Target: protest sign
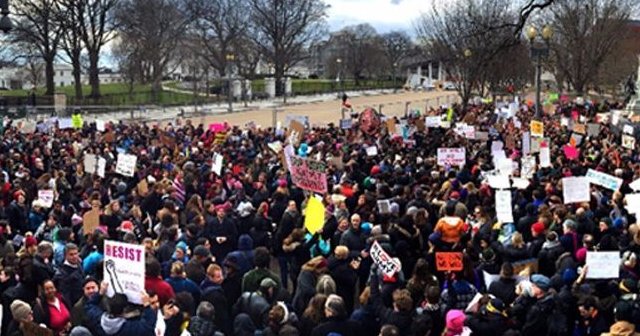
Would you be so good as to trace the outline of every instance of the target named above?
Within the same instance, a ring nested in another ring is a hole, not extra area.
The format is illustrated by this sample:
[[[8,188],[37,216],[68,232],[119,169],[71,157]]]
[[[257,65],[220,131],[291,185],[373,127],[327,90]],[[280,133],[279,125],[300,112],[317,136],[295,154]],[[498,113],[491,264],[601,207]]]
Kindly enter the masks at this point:
[[[466,161],[465,148],[464,147],[460,148],[437,148],[437,161],[438,165],[443,166],[464,166]]]
[[[427,127],[432,128],[439,128],[441,124],[441,117],[439,116],[427,116],[425,119],[426,125]]]
[[[544,140],[541,138],[534,137],[530,137],[530,150],[529,154],[535,153],[539,153],[540,151],[540,145]]]
[[[513,178],[513,186],[518,189],[522,190],[526,189],[530,185],[530,181],[528,179],[524,178]]]
[[[451,122],[447,120],[442,120],[440,124],[440,127],[443,128],[447,129],[451,127]]]
[[[73,128],[73,123],[71,118],[59,118],[58,121],[58,128],[60,129],[64,129]]]
[[[209,130],[212,132],[217,133],[224,132],[226,129],[226,127],[224,123],[212,123],[210,124],[209,125]]]
[[[223,156],[217,152],[213,154],[212,161],[212,170],[216,175],[220,176],[222,175],[223,163]]]
[[[547,147],[542,148],[541,146],[540,151],[540,157],[539,155],[540,163],[540,167],[545,168],[551,167],[550,153],[550,149]]]
[[[536,171],[536,161],[535,157],[531,156],[526,156],[521,159],[522,164],[521,167],[521,172],[520,176],[527,178],[532,178]]]
[[[73,128],[78,129],[82,128],[83,126],[83,119],[81,114],[75,114],[73,115],[72,116],[72,124]]]
[[[635,191],[640,191],[640,179],[638,179],[633,182],[629,184],[630,188]]]
[[[390,207],[391,209],[391,204],[389,200],[388,199],[386,200],[378,200],[377,203],[378,210],[380,214],[388,214],[391,212]]]
[[[497,167],[496,167],[500,175],[510,176],[513,172],[514,163],[512,159],[504,157],[499,159],[498,159],[497,163]]]
[[[104,280],[108,282],[107,292],[107,296],[111,297],[116,293],[126,294],[129,302],[137,304],[141,304],[141,294],[145,287],[145,251],[144,246],[124,243],[110,240],[104,240]]]
[[[343,129],[351,129],[352,127],[352,119],[341,119],[340,122],[340,128]]]
[[[478,131],[476,131],[475,134],[475,140],[486,141],[489,139],[489,135],[488,132]]]
[[[378,153],[377,146],[373,145],[366,148],[367,157],[368,156],[374,156],[378,155]]]
[[[634,128],[633,126],[629,124],[625,124],[623,127],[623,133],[630,135],[633,135],[634,133]]]
[[[314,196],[309,198],[305,212],[305,216],[304,225],[307,230],[312,234],[314,234],[320,230],[324,225],[324,219],[325,209],[323,204],[321,200]]]
[[[578,158],[579,156],[579,150],[574,146],[567,145],[563,146],[563,149],[565,157],[570,160],[574,160]]]
[[[531,151],[530,133],[528,132],[523,132],[522,135],[522,149],[523,155],[528,155]]]
[[[370,250],[370,254],[374,262],[385,276],[392,277],[396,273],[401,270],[401,265],[400,261],[396,258],[391,258],[384,250],[376,240],[374,242]]]
[[[116,170],[115,172],[122,175],[132,177],[134,176],[135,169],[137,160],[137,156],[121,153],[119,153],[117,159]]]
[[[281,152],[283,148],[282,143],[283,142],[277,141],[269,143],[266,145],[276,154]]]
[[[97,169],[96,173],[102,178],[106,177],[105,176],[106,164],[106,159],[101,157],[98,157],[98,162]]]
[[[513,223],[512,207],[511,200],[511,191],[507,190],[497,190],[495,194],[495,199],[497,219],[503,223]]]
[[[630,212],[628,213],[632,213],[636,214],[636,218],[640,213],[640,193],[635,193],[637,194],[627,194],[625,197],[626,205],[626,209]]]
[[[579,134],[573,133],[572,132],[570,139],[570,145],[574,147],[579,146],[583,143],[582,142],[584,136]]]
[[[594,123],[588,123],[587,126],[587,135],[591,137],[594,137],[599,135],[600,131],[600,124]]]
[[[84,235],[93,234],[94,231],[99,227],[100,223],[100,212],[98,209],[94,209],[84,213],[83,218],[83,231]]]
[[[303,125],[303,128],[309,126],[309,117],[307,116],[293,115],[287,115],[285,118],[285,125],[289,128],[293,127],[292,126],[291,124],[294,120],[295,121],[300,124]]]
[[[578,203],[590,201],[590,187],[589,180],[585,177],[566,177],[562,179],[563,193],[564,204]]]
[[[386,120],[386,127],[389,135],[390,134],[400,134],[402,133],[397,133],[396,127],[396,123],[395,118],[390,118]]]
[[[491,149],[492,153],[494,151],[502,150],[504,147],[504,143],[501,141],[492,141],[491,144]]]
[[[581,134],[583,134],[583,135],[587,133],[586,129],[586,125],[577,123],[573,125],[573,132]]]
[[[590,182],[596,185],[615,191],[619,189],[623,182],[623,180],[608,174],[604,173],[591,169],[589,169],[586,175]]]
[[[455,132],[459,135],[463,136],[468,139],[475,139],[475,129],[473,125],[468,125],[465,123],[458,123],[455,128],[454,131]]]
[[[513,265],[514,274],[519,274],[524,271],[528,274],[533,274],[538,272],[538,260],[536,259],[527,259],[518,262],[514,262]]]
[[[326,164],[323,162],[309,159],[305,159],[295,155],[290,157],[290,172],[293,183],[301,189],[308,190],[322,194],[327,192]]]
[[[95,121],[96,125],[96,130],[100,132],[104,132],[106,128],[105,127],[105,121],[100,119],[98,119]]]
[[[571,122],[569,118],[565,117],[561,117],[560,121],[561,126],[569,128],[568,127],[570,126],[570,122]]]
[[[622,145],[622,147],[633,150],[635,147],[635,138],[632,136],[625,134],[623,134],[621,139]]]
[[[449,271],[454,272],[461,271],[463,268],[463,254],[460,252],[436,252],[435,254],[437,271],[445,272]]]
[[[51,208],[53,204],[54,200],[54,191],[52,190],[38,190],[38,199],[43,202],[43,205],[48,208]]]
[[[97,159],[96,155],[92,154],[85,154],[83,163],[84,171],[89,174],[93,174],[96,172],[97,166]]]
[[[619,278],[620,263],[621,259],[619,251],[611,252],[597,252],[587,251],[586,264],[589,268],[586,277],[588,279],[615,279]]]
[[[219,133],[215,133],[214,142],[214,144],[220,145],[225,143],[227,137],[227,133],[225,132],[217,132]]]
[[[531,136],[534,137],[544,137],[544,126],[542,122],[540,121],[532,120],[530,126]]]
[[[360,128],[365,134],[373,135],[377,133],[379,129],[381,122],[380,118],[377,112],[372,108],[367,108],[359,115],[359,122]]]

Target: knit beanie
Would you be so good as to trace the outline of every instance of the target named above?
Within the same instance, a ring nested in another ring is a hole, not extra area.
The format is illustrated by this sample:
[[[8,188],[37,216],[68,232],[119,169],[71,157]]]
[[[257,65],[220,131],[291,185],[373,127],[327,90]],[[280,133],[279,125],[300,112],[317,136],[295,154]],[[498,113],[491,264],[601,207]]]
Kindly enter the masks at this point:
[[[10,310],[14,319],[18,321],[23,321],[27,320],[32,310],[28,303],[25,302],[20,300],[16,300],[12,302],[10,306]]]
[[[446,327],[449,332],[452,333],[458,334],[462,332],[464,327],[465,315],[463,311],[459,310],[450,310],[446,315]]]

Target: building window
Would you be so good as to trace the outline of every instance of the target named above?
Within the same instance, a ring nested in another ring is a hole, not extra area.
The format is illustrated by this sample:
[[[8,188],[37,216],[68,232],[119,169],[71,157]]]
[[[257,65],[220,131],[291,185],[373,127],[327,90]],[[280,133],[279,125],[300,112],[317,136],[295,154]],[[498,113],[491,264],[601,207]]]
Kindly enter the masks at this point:
[[[65,83],[64,82],[60,82],[60,85],[61,87],[64,86]]]
[[[60,76],[63,77],[64,75],[64,71],[60,71]]]

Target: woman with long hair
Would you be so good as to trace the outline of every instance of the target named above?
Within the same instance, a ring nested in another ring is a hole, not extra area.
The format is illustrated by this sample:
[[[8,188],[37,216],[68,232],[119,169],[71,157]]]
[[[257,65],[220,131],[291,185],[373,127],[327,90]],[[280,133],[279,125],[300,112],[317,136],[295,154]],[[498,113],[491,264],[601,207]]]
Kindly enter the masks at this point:
[[[312,330],[321,323],[325,321],[324,308],[326,301],[328,296],[323,294],[316,294],[310,301],[303,313],[299,323],[300,329],[300,333],[303,335],[310,335]]]

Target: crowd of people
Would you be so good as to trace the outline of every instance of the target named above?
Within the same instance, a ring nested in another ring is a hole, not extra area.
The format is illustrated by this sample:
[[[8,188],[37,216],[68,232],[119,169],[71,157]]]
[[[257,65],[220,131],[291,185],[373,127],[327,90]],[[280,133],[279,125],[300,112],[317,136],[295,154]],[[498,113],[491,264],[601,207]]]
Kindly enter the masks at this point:
[[[494,112],[495,104],[441,106],[395,119],[401,134],[387,128],[380,115],[370,115],[345,129],[335,124],[307,127],[298,143],[283,129],[227,126],[221,131],[183,121],[166,125],[107,123],[105,131],[98,131],[95,123],[85,122],[82,128],[24,130],[6,119],[0,146],[0,290],[3,310],[2,335],[32,335],[34,326],[49,329],[49,335],[188,336],[237,335],[387,336],[468,335],[633,335],[640,322],[640,231],[634,211],[625,206],[626,195],[634,193],[629,184],[640,177],[640,158],[637,143],[633,149],[620,147],[622,131],[609,120],[595,117],[621,106],[608,103],[563,101],[541,117],[551,153],[551,165],[542,168],[538,155],[534,174],[524,177],[519,168],[509,172],[512,178],[526,178],[528,186],[511,189],[513,223],[497,221],[495,192],[485,177],[497,168],[492,157],[492,143],[503,142],[505,156],[522,165],[522,140],[533,116],[532,108],[524,104],[508,117]],[[145,246],[145,289],[138,304],[132,304],[122,292],[108,297],[103,266],[106,239]],[[326,163],[327,194],[317,195],[294,184],[281,147],[268,145],[278,141],[295,146],[295,154]],[[564,204],[561,178],[585,175],[590,168],[624,180],[618,191],[591,184],[589,202]],[[585,255],[595,251],[617,251],[621,256],[619,278],[590,279]],[[578,158],[568,159],[562,149],[572,139],[565,121],[600,123],[600,132],[581,139]],[[311,233],[305,225],[306,203],[320,195],[325,210],[323,227]],[[466,162],[460,166],[438,165],[437,148],[465,148]],[[115,172],[118,152],[138,156],[133,178]],[[369,252],[375,243],[402,266],[390,274]],[[442,271],[436,255],[443,252],[460,253],[462,269]],[[85,171],[84,156],[93,154],[106,159],[104,175]],[[462,121],[489,135],[485,140],[470,139],[454,129]],[[99,210],[99,228],[85,233],[84,213]],[[425,128],[425,116],[439,116],[452,125]],[[223,154],[224,164],[219,175],[214,170],[213,153]],[[39,195],[41,190],[54,190],[54,201],[48,205]],[[383,210],[377,203],[389,201]]]

